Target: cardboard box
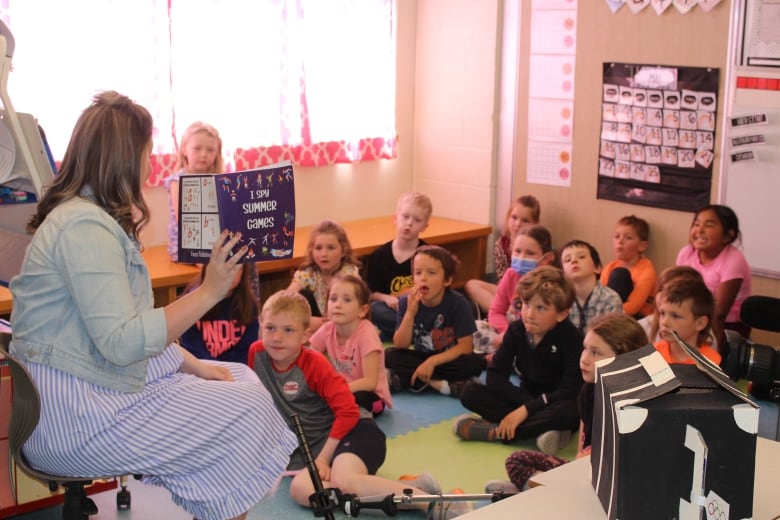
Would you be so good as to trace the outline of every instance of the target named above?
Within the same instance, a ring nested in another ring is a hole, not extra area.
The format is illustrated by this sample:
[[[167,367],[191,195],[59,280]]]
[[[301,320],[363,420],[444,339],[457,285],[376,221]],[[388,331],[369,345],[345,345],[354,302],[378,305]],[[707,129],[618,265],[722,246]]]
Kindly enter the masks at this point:
[[[712,364],[697,361],[698,365],[668,365],[651,345],[639,350],[613,358],[597,368],[592,441],[592,482],[609,520],[676,519],[743,519],[752,517],[752,510],[756,441],[758,425],[758,406],[739,390]]]

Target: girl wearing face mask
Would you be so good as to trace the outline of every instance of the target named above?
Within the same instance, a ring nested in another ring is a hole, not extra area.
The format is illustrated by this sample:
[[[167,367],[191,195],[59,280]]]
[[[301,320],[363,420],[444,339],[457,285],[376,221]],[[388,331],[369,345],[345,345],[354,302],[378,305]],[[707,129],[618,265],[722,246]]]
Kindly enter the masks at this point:
[[[507,270],[499,283],[495,297],[490,306],[488,316],[488,324],[496,331],[496,335],[491,338],[492,344],[488,351],[494,351],[500,346],[503,336],[510,322],[520,318],[522,301],[516,294],[516,286],[522,276],[536,267],[546,265],[557,265],[557,255],[552,246],[552,240],[550,232],[544,227],[540,225],[534,225],[520,230],[513,244],[510,264],[511,268]]]

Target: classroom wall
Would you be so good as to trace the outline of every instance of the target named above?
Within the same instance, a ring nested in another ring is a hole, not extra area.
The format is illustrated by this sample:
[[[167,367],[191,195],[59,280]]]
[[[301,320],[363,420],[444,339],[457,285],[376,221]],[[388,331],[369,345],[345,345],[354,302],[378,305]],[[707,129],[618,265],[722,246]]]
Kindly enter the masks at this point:
[[[492,197],[495,184],[497,89],[499,75],[498,64],[499,28],[501,3],[497,0],[417,0],[417,41],[415,59],[413,188],[427,194],[432,198],[435,215],[485,224],[491,223]]]
[[[649,7],[635,16],[625,6],[613,15],[604,1],[582,4],[578,11],[573,148],[573,175],[570,189],[526,183],[524,174],[526,161],[526,125],[518,124],[515,176],[515,194],[532,193],[540,199],[542,210],[542,223],[549,227],[558,246],[571,238],[583,239],[595,244],[605,262],[613,257],[611,240],[614,224],[620,217],[634,213],[650,222],[651,234],[648,255],[659,270],[674,264],[678,251],[688,241],[688,231],[694,213],[660,209],[596,199],[598,140],[600,134],[602,71],[602,63],[611,61],[686,66],[708,66],[721,68],[717,139],[722,135],[725,68],[727,64],[730,2],[721,2],[709,14],[696,7],[684,16],[671,6],[660,17]],[[519,87],[518,121],[527,121],[527,89],[528,53],[522,51],[518,73]],[[780,297],[780,281],[754,276],[753,293]],[[524,2],[521,20],[521,47],[527,49],[530,12],[530,2]],[[717,147],[713,175],[711,201],[718,201],[719,164],[721,149]],[[770,336],[757,335],[759,341],[769,340]]]
[[[496,123],[500,79],[499,60],[503,0],[398,0],[397,108],[399,159],[358,164],[296,169],[296,201],[299,225],[310,225],[325,217],[344,220],[391,214],[398,194],[413,188],[431,195],[436,215],[489,224],[495,209],[491,196],[511,198],[523,193],[534,193],[542,203],[542,223],[550,228],[558,245],[575,236],[592,242],[607,260],[611,257],[611,236],[616,219],[633,212],[651,222],[651,243],[648,254],[660,270],[674,262],[678,249],[686,242],[692,214],[595,199],[600,116],[601,64],[606,61],[718,67],[721,71],[718,138],[722,133],[723,93],[729,29],[730,2],[722,2],[708,14],[697,8],[682,16],[672,6],[660,17],[650,8],[635,16],[625,7],[612,15],[605,2],[595,2],[578,11],[572,187],[560,188],[525,182],[528,54],[531,1],[520,1],[520,59],[516,69],[503,72],[517,75],[517,128],[513,186],[514,193],[496,193]],[[147,245],[166,243],[167,199],[162,189],[150,189],[145,192],[153,213],[152,223],[141,236]],[[754,277],[754,293],[780,297],[780,280]],[[714,164],[712,200],[718,201],[719,147]],[[769,342],[769,337],[758,335],[757,340]]]

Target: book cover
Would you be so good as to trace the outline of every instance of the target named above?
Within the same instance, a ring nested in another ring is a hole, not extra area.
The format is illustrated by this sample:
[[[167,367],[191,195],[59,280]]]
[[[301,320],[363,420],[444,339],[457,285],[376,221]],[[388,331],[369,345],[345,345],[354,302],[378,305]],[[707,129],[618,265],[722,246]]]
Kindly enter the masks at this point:
[[[213,244],[223,229],[243,235],[237,246],[247,245],[249,249],[241,262],[256,262],[292,257],[295,227],[295,206],[293,166],[289,161],[258,169],[220,174],[185,174],[180,177],[179,190],[179,261],[185,263],[208,263]]]

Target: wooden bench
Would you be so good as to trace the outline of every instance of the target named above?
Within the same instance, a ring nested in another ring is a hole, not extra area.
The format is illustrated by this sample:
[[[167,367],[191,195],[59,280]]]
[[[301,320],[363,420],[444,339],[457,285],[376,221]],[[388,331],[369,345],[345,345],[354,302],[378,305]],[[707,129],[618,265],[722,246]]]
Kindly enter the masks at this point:
[[[0,317],[5,316],[10,314],[12,307],[12,298],[10,290],[4,286],[0,286]]]
[[[428,243],[445,247],[457,256],[461,262],[453,286],[460,289],[468,279],[484,277],[487,254],[487,242],[493,230],[490,226],[437,217],[431,217],[428,228],[420,235]],[[392,217],[387,216],[342,222],[355,254],[363,261],[377,248],[395,237],[396,229]],[[301,263],[305,255],[310,232],[314,226],[307,226],[296,229],[293,258],[283,260],[275,260],[258,263],[262,294],[267,295],[289,286],[292,273]]]
[[[468,279],[484,277],[488,242],[492,229],[488,226],[432,216],[428,228],[420,235],[427,243],[444,246],[459,257],[461,264],[454,283],[454,287],[462,287]],[[165,305],[175,297],[177,288],[187,284],[199,271],[198,267],[176,264],[169,261],[166,245],[147,247],[143,254],[149,268],[157,306]],[[296,229],[293,257],[288,259],[265,261],[257,264],[260,277],[261,291],[265,296],[288,286],[293,272],[301,263],[305,255],[310,232],[314,226],[304,226]],[[397,230],[390,216],[342,222],[356,256],[366,258],[379,246],[393,239]]]
[[[488,242],[492,229],[488,226],[432,216],[428,228],[420,235],[427,243],[444,246],[460,259],[461,264],[453,285],[460,289],[468,279],[484,277]],[[176,298],[178,289],[184,286],[200,273],[200,267],[187,264],[178,264],[170,261],[167,252],[167,244],[145,248],[142,254],[148,267],[155,296],[155,306],[165,306]],[[309,235],[313,226],[296,228],[295,244],[292,258],[258,263],[262,294],[268,295],[289,285],[292,273],[301,263],[306,251]],[[393,239],[397,230],[390,216],[343,222],[356,256],[365,258],[379,246]],[[10,291],[0,285],[0,315],[9,314],[12,306]]]

